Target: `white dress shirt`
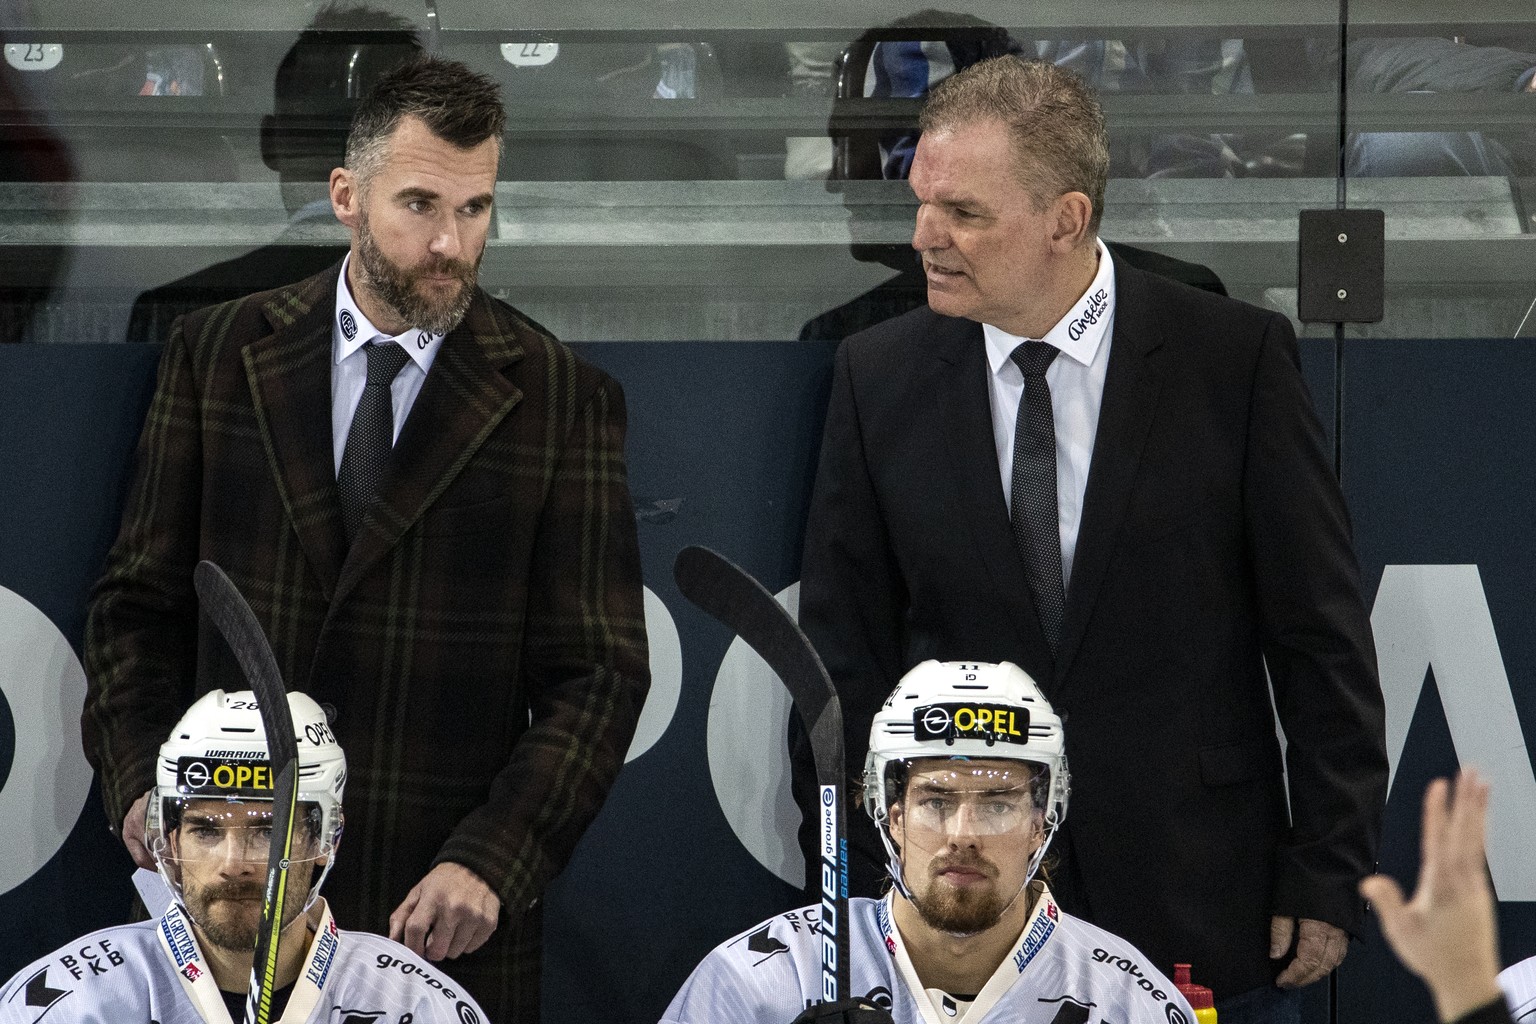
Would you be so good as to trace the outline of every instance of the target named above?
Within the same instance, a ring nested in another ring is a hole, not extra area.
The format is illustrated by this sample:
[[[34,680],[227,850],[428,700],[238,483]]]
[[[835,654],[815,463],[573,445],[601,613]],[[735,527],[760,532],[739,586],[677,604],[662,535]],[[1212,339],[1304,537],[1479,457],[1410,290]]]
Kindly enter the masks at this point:
[[[443,340],[443,336],[430,334],[413,328],[397,336],[389,336],[378,330],[363,313],[353,298],[347,281],[350,254],[344,259],[337,285],[333,331],[332,411],[334,468],[338,476],[351,423],[367,379],[367,354],[360,350],[371,341],[399,343],[411,357],[393,381],[391,388],[394,434],[392,442],[396,441]]]
[[[1041,340],[1061,350],[1044,375],[1051,391],[1055,432],[1059,525],[1064,581],[1069,589],[1083,502],[1095,439],[1111,343],[1115,304],[1115,282],[1111,257],[1102,240],[1097,240],[1098,270],[1085,292]],[[1010,334],[990,324],[982,324],[990,373],[991,414],[1005,506],[1010,502],[1015,428],[1024,386],[1023,374],[1010,355],[1026,339]]]

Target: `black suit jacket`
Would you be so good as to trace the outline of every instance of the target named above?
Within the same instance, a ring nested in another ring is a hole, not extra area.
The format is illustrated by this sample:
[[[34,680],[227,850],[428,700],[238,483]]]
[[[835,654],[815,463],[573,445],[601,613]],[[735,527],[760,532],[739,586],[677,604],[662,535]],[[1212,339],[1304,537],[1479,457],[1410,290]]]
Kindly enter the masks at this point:
[[[1136,943],[1166,973],[1180,960],[1223,997],[1271,983],[1267,925],[1273,913],[1315,918],[1355,930],[1362,910],[1354,886],[1373,866],[1387,779],[1382,700],[1344,503],[1304,384],[1293,332],[1284,317],[1164,280],[1116,262],[1117,302],[1107,375],[1058,656],[1047,648],[1011,533],[993,441],[981,326],[919,309],[849,338],[840,348],[806,541],[800,615],[843,696],[850,760],[863,758],[872,714],[907,669],[923,659],[1015,661],[1034,677],[1064,717],[1073,784],[1059,878],[1076,910]],[[1283,766],[1266,679],[1266,661],[1289,746]],[[854,846],[874,860],[873,829],[863,828]],[[1288,822],[1283,767],[1289,771],[1292,821]]]

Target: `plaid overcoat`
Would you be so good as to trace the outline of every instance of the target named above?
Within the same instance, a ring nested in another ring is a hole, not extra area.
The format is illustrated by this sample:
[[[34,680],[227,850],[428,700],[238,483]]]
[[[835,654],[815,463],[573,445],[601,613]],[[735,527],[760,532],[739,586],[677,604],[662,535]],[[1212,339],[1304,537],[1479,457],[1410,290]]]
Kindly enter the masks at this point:
[[[91,600],[86,643],[89,689],[83,719],[85,741],[114,828],[154,780],[156,748],[198,693],[246,686],[208,619],[197,614],[191,574],[199,558],[220,564],[247,598],[270,638],[287,684],[336,709],[335,731],[349,761],[345,834],[326,891],[343,925],[385,933],[389,914],[435,863],[452,860],[474,869],[501,897],[504,917],[481,952],[442,964],[499,1022],[536,1019],[539,941],[538,897],[597,812],[622,763],[650,681],[637,542],[624,465],[625,410],[619,385],[504,304],[478,291],[463,323],[446,337],[398,439],[378,500],[349,550],[344,537],[334,470],[331,421],[332,324],[337,267],[297,284],[191,313],[176,324],[164,352],[119,536]]]

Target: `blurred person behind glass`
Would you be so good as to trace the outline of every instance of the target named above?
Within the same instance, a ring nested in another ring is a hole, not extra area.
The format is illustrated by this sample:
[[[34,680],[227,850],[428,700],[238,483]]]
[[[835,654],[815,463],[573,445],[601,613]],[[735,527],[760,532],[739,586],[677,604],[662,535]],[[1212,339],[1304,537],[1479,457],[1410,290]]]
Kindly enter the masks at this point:
[[[1357,38],[1347,48],[1346,70],[1352,93],[1443,93],[1492,92],[1526,93],[1536,91],[1536,55],[1499,47],[1470,45],[1443,38]],[[1408,176],[1512,176],[1530,173],[1534,155],[1531,133],[1487,133],[1480,131],[1396,131],[1355,133],[1348,143],[1348,174],[1363,177]]]
[[[24,78],[5,64],[0,64],[0,111],[6,112],[12,121],[0,146],[0,182],[70,182],[74,177],[74,166],[67,144],[31,113],[35,102]],[[7,247],[7,256],[14,260],[0,293],[0,344],[25,340],[37,309],[47,301],[65,260],[65,247],[55,245],[30,248],[21,256],[14,247]]]
[[[383,74],[422,51],[413,23],[397,15],[367,6],[332,3],[321,9],[283,57],[274,80],[273,113],[262,117],[259,140],[264,163],[278,175],[281,197],[289,219],[282,233],[270,243],[141,294],[133,306],[126,339],[131,342],[162,342],[175,318],[192,310],[305,278],[337,262],[348,249],[345,233],[333,215],[325,185],[333,168],[342,164],[348,126],[356,104]]]

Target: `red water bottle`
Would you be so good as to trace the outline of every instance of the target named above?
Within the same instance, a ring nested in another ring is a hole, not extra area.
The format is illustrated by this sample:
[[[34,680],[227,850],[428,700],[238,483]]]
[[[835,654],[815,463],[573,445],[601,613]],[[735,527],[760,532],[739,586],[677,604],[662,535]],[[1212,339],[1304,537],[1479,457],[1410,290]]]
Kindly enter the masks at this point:
[[[1214,996],[1210,988],[1191,982],[1191,964],[1175,964],[1175,986],[1186,999],[1194,1011],[1197,1024],[1217,1024],[1217,1013],[1214,1007]]]

